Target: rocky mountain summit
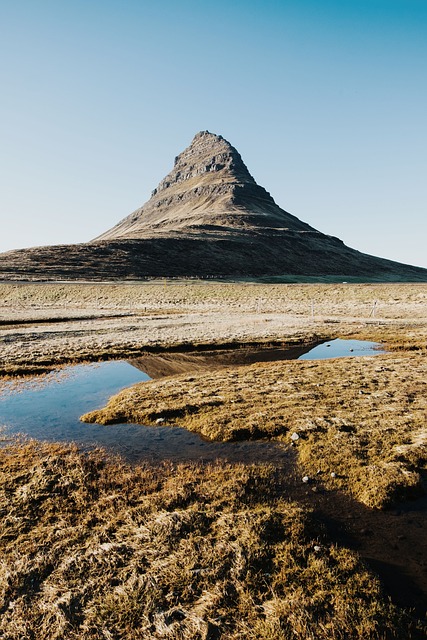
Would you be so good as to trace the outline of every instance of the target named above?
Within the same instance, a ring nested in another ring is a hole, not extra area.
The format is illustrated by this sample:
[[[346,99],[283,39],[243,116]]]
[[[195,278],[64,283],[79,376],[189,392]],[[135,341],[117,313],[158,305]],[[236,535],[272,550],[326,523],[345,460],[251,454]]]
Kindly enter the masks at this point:
[[[146,203],[96,239],[84,244],[50,246],[12,251],[0,255],[0,279],[19,280],[127,280],[161,277],[211,277],[236,278],[330,276],[344,279],[353,277],[370,280],[398,280],[427,281],[427,270],[373,257],[350,248],[337,238],[320,232],[279,207],[269,193],[255,182],[237,150],[220,135],[202,131],[197,134],[188,148],[175,158],[173,169],[160,183]]]
[[[156,236],[189,234],[193,236],[201,233],[219,237],[230,236],[267,228],[303,231],[315,231],[314,229],[278,207],[269,193],[255,182],[237,150],[221,136],[203,130],[195,136],[190,146],[176,158],[173,170],[164,178],[153,192],[150,200],[110,230],[100,236],[96,240],[108,240],[122,238],[138,238]]]

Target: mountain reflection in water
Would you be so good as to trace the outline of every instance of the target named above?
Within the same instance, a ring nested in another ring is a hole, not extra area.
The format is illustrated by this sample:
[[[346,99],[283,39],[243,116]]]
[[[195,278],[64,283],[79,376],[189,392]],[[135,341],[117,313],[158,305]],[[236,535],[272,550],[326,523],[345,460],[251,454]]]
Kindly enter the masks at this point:
[[[69,366],[41,377],[4,382],[0,389],[0,426],[5,426],[7,434],[20,434],[40,440],[60,442],[74,442],[84,449],[101,446],[133,462],[144,460],[167,460],[179,461],[227,459],[236,462],[272,462],[278,465],[287,463],[288,455],[281,447],[273,443],[260,441],[250,442],[226,443],[207,442],[197,435],[179,427],[167,426],[148,426],[129,424],[106,426],[81,423],[79,418],[82,414],[104,405],[110,397],[124,388],[143,381],[173,374],[284,359],[310,358],[310,353],[321,351],[316,357],[341,357],[345,355],[368,355],[379,353],[376,343],[336,340],[313,347],[282,349],[277,348],[220,350],[206,352],[179,353],[155,355],[148,354],[129,363],[124,361],[111,361],[101,363]],[[337,349],[341,352],[341,356],[337,356]]]

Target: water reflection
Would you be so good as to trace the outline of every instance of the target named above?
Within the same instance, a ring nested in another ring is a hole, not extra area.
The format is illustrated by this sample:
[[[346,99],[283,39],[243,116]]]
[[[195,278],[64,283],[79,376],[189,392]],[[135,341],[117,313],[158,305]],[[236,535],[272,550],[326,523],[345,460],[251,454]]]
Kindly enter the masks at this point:
[[[385,352],[380,344],[374,342],[357,340],[343,339],[336,339],[331,341],[322,343],[316,346],[297,358],[301,360],[313,360],[345,357],[366,356],[377,355]]]
[[[131,360],[131,364],[148,374],[153,380],[170,375],[207,370],[219,369],[225,367],[246,365],[257,362],[268,362],[284,360],[309,359],[320,359],[353,356],[377,355],[385,352],[378,343],[368,341],[335,339],[327,342],[317,342],[301,346],[283,347],[243,347],[232,349],[219,349],[208,351],[196,351],[184,353],[171,353],[155,354],[147,353],[137,358]]]
[[[81,423],[78,416],[106,403],[109,397],[123,388],[148,379],[148,375],[126,362],[114,361],[103,363],[68,367],[38,379],[18,381],[3,384],[0,396],[0,424],[6,427],[8,433],[20,433],[39,440],[54,442],[75,442],[84,450],[98,445],[119,454],[133,462],[144,460],[158,461],[163,460],[183,461],[198,460],[211,461],[221,458],[236,462],[261,461],[285,464],[287,455],[279,446],[266,442],[218,443],[206,442],[199,436],[179,427],[128,425],[105,426]]]
[[[207,370],[211,370],[233,366],[240,366],[258,362],[267,362],[297,359],[312,350],[314,345],[312,343],[303,346],[281,347],[242,347],[231,349],[222,349],[195,351],[184,353],[170,353],[154,354],[148,353],[129,361],[136,367],[148,374],[153,380],[170,375]]]
[[[95,364],[70,366],[42,377],[3,383],[0,390],[0,426],[5,426],[8,433],[20,433],[39,440],[62,442],[75,442],[83,448],[101,446],[121,454],[130,461],[167,459],[177,461],[226,459],[230,461],[249,462],[271,461],[278,465],[286,463],[287,455],[277,444],[265,442],[211,443],[182,428],[166,426],[116,425],[108,427],[80,422],[81,415],[105,404],[109,397],[126,387],[153,378],[176,373],[284,359],[310,359],[379,354],[377,343],[349,340],[335,340],[313,347],[286,349],[241,349],[207,353],[148,355],[133,362],[113,361]]]

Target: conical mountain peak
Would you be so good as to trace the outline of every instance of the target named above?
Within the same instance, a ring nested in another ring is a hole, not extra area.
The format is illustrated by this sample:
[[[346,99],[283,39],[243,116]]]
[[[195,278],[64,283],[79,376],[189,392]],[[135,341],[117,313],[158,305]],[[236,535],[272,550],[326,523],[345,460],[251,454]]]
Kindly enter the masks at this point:
[[[195,135],[190,145],[176,157],[171,171],[160,183],[146,203],[97,239],[80,245],[63,245],[17,250],[0,255],[0,278],[7,280],[130,280],[163,277],[288,278],[300,280],[303,276],[334,277],[341,281],[354,277],[382,281],[398,280],[427,282],[427,270],[397,263],[361,253],[348,247],[338,238],[321,233],[279,207],[267,191],[255,182],[237,150],[221,136],[202,130]]]
[[[153,192],[150,200],[113,228],[102,235],[96,240],[108,240],[124,238],[136,239],[164,235],[207,233],[223,236],[261,228],[283,228],[297,230],[312,230],[312,228],[278,207],[269,193],[255,182],[237,150],[221,136],[207,131],[199,131],[189,146],[175,158],[173,169],[159,184]]]

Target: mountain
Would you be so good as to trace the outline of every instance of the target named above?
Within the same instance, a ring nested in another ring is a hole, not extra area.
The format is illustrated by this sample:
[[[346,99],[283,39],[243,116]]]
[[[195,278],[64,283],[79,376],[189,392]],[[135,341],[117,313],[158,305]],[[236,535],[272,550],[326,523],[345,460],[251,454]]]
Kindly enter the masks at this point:
[[[203,130],[197,134],[188,148],[175,158],[174,167],[153,192],[149,201],[97,238],[84,244],[62,245],[18,250],[0,254],[0,279],[71,280],[124,280],[158,277],[223,277],[227,278],[316,277],[333,277],[346,279],[427,281],[427,270],[367,255],[348,247],[338,238],[324,234],[279,207],[269,193],[255,182],[237,150],[221,136]]]
[[[269,193],[254,180],[236,149],[221,136],[204,131],[197,134],[188,148],[175,159],[174,168],[160,183],[149,201],[96,240],[108,240],[128,238],[138,239],[145,237],[174,236],[207,234],[214,237],[234,237],[261,231],[265,233],[267,229],[301,231],[315,231],[312,227],[278,207]]]

